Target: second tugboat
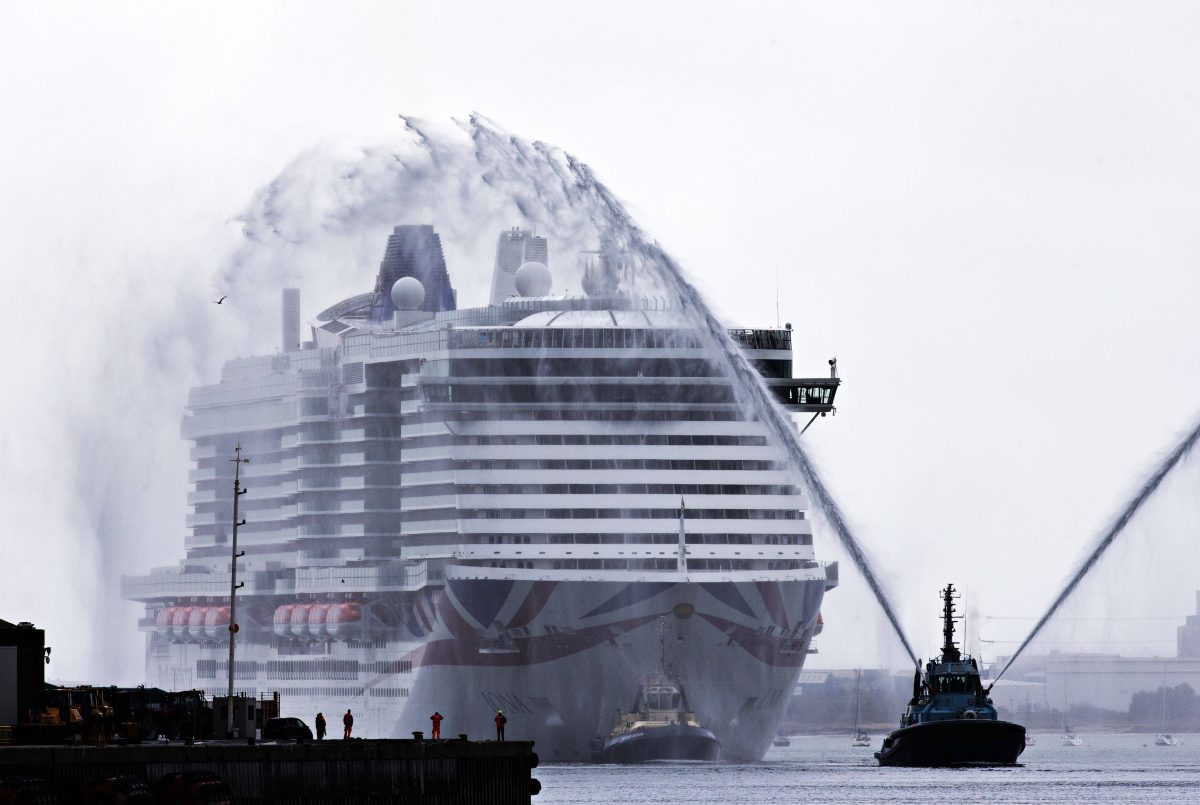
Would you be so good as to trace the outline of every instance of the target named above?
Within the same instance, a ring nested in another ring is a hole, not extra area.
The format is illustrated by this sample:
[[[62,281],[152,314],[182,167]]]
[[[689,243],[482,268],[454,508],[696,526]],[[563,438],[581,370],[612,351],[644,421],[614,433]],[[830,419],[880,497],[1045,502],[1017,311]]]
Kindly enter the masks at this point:
[[[630,712],[617,714],[615,726],[607,737],[594,739],[592,746],[593,761],[599,763],[634,763],[659,760],[718,761],[720,752],[720,744],[711,731],[701,726],[689,706],[682,686],[670,675],[667,660],[665,618],[659,618],[659,627],[662,644],[661,666],[659,671],[648,676],[640,687]]]
[[[1014,765],[1025,747],[1025,728],[1017,724],[999,720],[996,710],[982,685],[976,660],[960,651],[954,642],[954,587],[949,585],[943,590],[944,644],[940,660],[927,663],[923,674],[918,667],[914,677],[913,696],[902,718],[901,727],[886,738],[875,756],[881,766],[923,766]]]

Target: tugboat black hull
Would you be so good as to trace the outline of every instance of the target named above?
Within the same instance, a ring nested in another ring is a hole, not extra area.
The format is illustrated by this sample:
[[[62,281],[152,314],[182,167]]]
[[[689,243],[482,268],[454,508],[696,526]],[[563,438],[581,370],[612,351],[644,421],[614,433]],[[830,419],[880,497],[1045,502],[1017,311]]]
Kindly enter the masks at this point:
[[[875,756],[881,766],[915,766],[919,767],[981,765],[1014,765],[1025,747],[1025,727],[1010,722],[978,719],[954,719],[921,723],[899,729],[888,736]]]
[[[625,764],[664,760],[709,761],[714,762],[719,759],[720,744],[711,731],[697,726],[671,724],[671,725],[650,727],[610,738],[594,753],[593,760],[598,763]]]

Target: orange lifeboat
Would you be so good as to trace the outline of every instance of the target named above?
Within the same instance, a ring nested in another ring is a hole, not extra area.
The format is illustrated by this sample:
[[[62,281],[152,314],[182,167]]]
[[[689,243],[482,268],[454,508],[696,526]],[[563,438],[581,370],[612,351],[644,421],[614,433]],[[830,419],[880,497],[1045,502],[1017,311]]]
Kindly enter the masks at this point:
[[[208,608],[204,624],[204,632],[208,639],[213,640],[218,640],[228,633],[228,626],[230,622],[230,608],[226,606],[224,607],[214,607]]]
[[[327,636],[326,623],[330,605],[326,604],[317,604],[312,606],[308,616],[308,635],[313,638],[317,639],[321,639]]]
[[[348,639],[358,636],[361,632],[361,605],[356,603],[343,603],[330,605],[326,617],[326,630],[329,636],[336,639]]]
[[[155,616],[155,628],[159,633],[169,637],[171,633],[175,607],[163,607],[158,610]]]
[[[191,607],[173,607],[172,624],[172,636],[178,640],[187,640],[188,627],[191,611]]]
[[[298,638],[303,638],[308,636],[308,631],[309,615],[313,607],[311,604],[298,604],[293,606],[290,621],[290,631],[292,636]]]
[[[290,637],[290,623],[293,609],[295,605],[280,605],[275,611],[273,619],[274,632],[277,637]]]
[[[194,641],[204,640],[206,638],[205,629],[205,623],[209,608],[205,607],[192,607],[189,613],[187,634],[189,640]]]

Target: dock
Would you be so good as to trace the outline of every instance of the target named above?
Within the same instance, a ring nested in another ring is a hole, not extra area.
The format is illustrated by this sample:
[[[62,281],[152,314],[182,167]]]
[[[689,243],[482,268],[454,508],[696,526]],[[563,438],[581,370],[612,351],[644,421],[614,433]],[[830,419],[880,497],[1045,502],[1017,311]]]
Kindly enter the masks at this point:
[[[192,803],[197,802],[226,802],[232,805],[324,805],[329,802],[350,805],[424,803],[428,805],[528,805],[541,786],[530,773],[539,764],[532,742],[515,741],[419,740],[328,740],[297,743],[257,743],[216,742],[94,746],[0,746],[0,802],[24,789],[23,797],[12,801]]]

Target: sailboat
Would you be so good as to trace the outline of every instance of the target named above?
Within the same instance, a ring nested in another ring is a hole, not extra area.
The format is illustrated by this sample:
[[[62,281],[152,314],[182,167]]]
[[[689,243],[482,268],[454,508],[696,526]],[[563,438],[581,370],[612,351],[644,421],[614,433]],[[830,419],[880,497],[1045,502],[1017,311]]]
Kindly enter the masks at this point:
[[[855,747],[869,747],[871,744],[871,737],[863,730],[859,726],[862,672],[859,668],[857,676],[856,693],[855,716],[854,730],[851,745]]]
[[[1066,722],[1066,716],[1070,708],[1070,704],[1069,699],[1066,694],[1066,686],[1064,680],[1064,699],[1065,703],[1062,718],[1062,735],[1060,741],[1063,746],[1082,746],[1082,740],[1073,733]]]
[[[1066,723],[1065,719],[1066,713],[1064,712],[1062,721],[1063,727],[1063,733],[1061,739],[1062,746],[1081,746],[1083,742],[1081,738],[1074,734]]]
[[[1155,746],[1177,746],[1179,742],[1177,738],[1170,734],[1165,732],[1166,696],[1167,692],[1166,680],[1164,678],[1160,720],[1160,732],[1157,736],[1155,742]]]

